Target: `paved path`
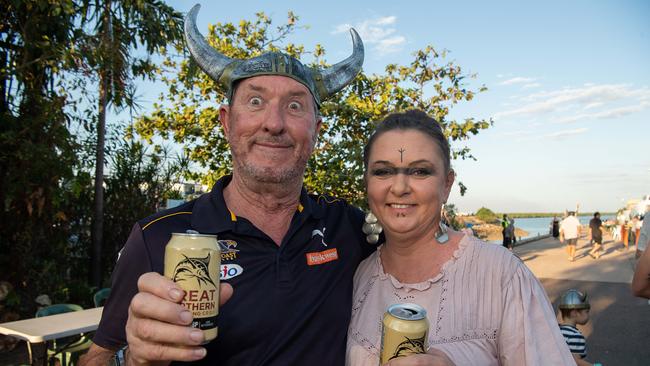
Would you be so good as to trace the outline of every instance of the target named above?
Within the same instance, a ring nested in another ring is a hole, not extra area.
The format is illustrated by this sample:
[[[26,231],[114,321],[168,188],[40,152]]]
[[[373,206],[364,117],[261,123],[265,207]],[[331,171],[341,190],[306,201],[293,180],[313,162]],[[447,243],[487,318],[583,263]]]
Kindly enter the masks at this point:
[[[591,320],[587,325],[579,327],[588,340],[588,360],[600,362],[606,366],[617,365],[650,365],[650,306],[647,300],[633,297],[630,288],[634,265],[634,250],[622,250],[620,243],[616,245],[609,238],[605,237],[605,254],[597,261],[587,254],[590,248],[586,239],[582,237],[578,243],[577,257],[574,263],[568,261],[564,246],[556,238],[547,238],[520,246],[514,250],[542,282],[555,309],[561,294],[568,289],[575,288],[588,293],[591,305]]]

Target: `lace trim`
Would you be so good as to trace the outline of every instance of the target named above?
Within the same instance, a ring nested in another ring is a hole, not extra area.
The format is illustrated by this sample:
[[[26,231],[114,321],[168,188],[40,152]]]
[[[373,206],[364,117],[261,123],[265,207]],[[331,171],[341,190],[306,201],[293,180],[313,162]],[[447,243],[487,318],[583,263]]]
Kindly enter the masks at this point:
[[[437,337],[434,339],[430,339],[428,343],[429,347],[440,344],[450,343],[469,340],[480,339],[497,340],[498,329],[486,329],[484,330],[470,330],[463,333],[462,335],[449,337]]]
[[[380,280],[390,280],[395,289],[403,289],[407,291],[411,290],[424,291],[430,288],[435,283],[441,280],[448,271],[449,267],[453,265],[463,254],[468,246],[471,240],[468,235],[464,235],[459,242],[458,247],[454,252],[449,260],[443,264],[439,273],[433,277],[422,282],[416,283],[402,283],[393,276],[385,272],[382,264],[380,255],[383,248],[383,244],[378,247],[374,258],[378,271],[377,275]]]

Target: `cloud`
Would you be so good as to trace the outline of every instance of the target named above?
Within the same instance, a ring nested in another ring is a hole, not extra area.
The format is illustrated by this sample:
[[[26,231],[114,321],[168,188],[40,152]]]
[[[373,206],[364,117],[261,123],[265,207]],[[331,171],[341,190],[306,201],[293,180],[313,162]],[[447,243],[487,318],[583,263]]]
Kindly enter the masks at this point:
[[[642,111],[650,107],[650,89],[646,87],[634,87],[623,84],[589,84],[579,87],[566,87],[558,90],[537,92],[518,98],[517,103],[520,107],[499,112],[494,115],[494,119],[501,119],[520,116],[535,117],[547,115],[559,123],[565,123],[587,118],[615,118]],[[584,113],[585,110],[593,110],[593,113]],[[555,116],[561,112],[562,117]]]
[[[520,77],[515,77],[503,81],[498,84],[501,85],[508,85],[526,83],[530,83],[535,81],[537,79],[532,78]]]
[[[544,135],[543,138],[562,138],[570,136],[577,135],[584,133],[589,130],[586,128],[580,128],[576,129],[570,130],[565,130],[552,133]]]
[[[540,87],[542,85],[539,83],[529,83],[524,85],[521,87],[525,89]]]
[[[397,23],[397,16],[386,16],[377,18],[368,19],[354,25],[346,24],[337,25],[332,33],[335,34],[347,32],[351,28],[355,28],[358,32],[363,40],[364,44],[372,45],[375,51],[380,55],[397,52],[401,50],[403,45],[407,42],[406,38],[396,33],[396,29],[392,27]]]

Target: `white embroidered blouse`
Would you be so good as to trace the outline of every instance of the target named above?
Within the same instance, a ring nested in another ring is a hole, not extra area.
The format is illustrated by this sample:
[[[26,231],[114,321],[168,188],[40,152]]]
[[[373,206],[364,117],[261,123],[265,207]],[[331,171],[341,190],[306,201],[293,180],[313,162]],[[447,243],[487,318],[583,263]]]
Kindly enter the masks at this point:
[[[560,332],[554,312],[542,286],[522,261],[500,245],[488,244],[466,234],[462,239],[452,258],[444,264],[439,274],[424,282],[412,284],[401,283],[391,275],[384,273],[380,258],[381,247],[372,255],[360,264],[354,278],[354,286],[352,316],[348,334],[346,364],[355,366],[378,365],[382,317],[388,306],[397,303],[415,303],[426,308],[430,325],[428,345],[444,352],[458,365],[576,365]]]

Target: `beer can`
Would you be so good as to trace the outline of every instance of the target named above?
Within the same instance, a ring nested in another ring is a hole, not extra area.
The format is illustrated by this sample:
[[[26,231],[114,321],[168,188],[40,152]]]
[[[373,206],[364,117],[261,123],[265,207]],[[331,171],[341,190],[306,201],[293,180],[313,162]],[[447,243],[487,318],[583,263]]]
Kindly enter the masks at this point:
[[[426,353],[429,325],[426,315],[426,310],[422,307],[416,304],[408,303],[396,304],[389,306],[383,317],[381,343],[380,364],[382,365],[397,357],[402,357],[414,354]]]
[[[220,249],[215,235],[204,235],[189,229],[186,233],[172,233],[172,236],[165,249],[164,268],[164,275],[172,280],[186,292],[182,303],[193,315],[192,327],[203,330],[206,343],[217,337],[217,331],[216,318],[218,314],[219,299]]]

